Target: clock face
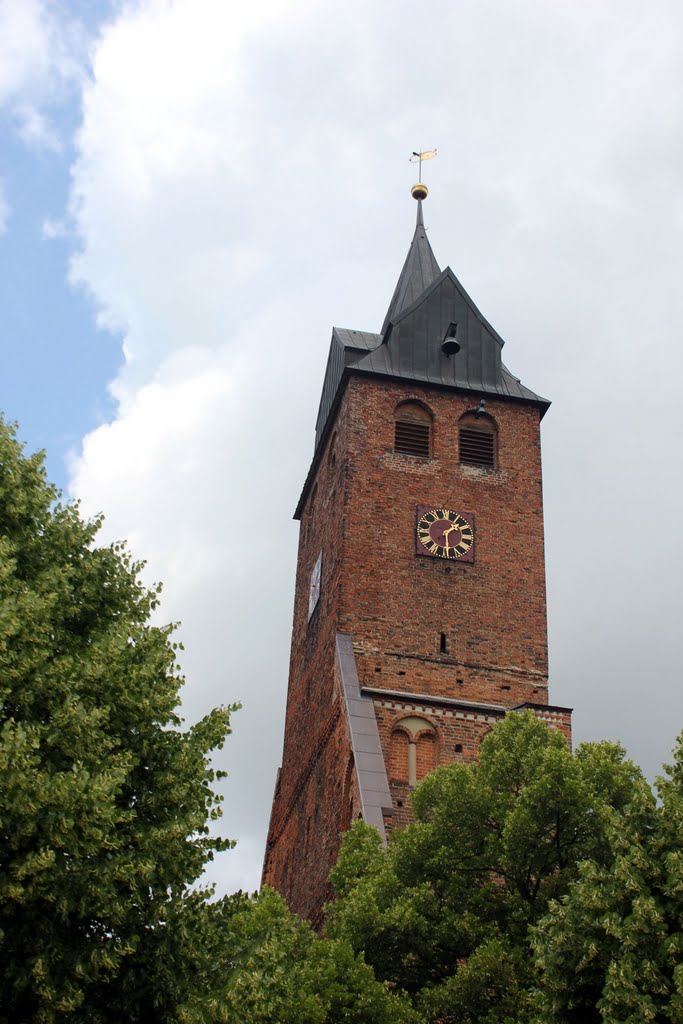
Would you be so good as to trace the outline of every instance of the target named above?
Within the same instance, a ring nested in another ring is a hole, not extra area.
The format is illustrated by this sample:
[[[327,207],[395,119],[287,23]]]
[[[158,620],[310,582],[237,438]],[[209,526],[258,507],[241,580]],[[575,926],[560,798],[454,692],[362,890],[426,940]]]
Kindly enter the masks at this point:
[[[474,517],[468,513],[457,512],[451,509],[426,506],[417,506],[416,550],[418,554],[441,558],[470,562],[474,562]]]

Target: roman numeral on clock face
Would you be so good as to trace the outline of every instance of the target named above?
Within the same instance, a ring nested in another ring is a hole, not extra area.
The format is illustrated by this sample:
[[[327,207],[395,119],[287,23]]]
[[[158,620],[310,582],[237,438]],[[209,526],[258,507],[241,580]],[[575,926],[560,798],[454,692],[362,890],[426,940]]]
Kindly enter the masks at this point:
[[[417,537],[416,553],[455,560],[473,561],[474,528],[472,518],[447,508],[427,508],[418,506]]]

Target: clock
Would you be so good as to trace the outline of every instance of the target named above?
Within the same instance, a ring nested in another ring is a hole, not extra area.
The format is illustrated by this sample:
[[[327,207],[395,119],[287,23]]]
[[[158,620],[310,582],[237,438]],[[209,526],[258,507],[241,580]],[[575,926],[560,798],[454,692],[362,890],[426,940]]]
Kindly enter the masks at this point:
[[[416,554],[466,562],[474,562],[474,517],[468,513],[458,512],[448,508],[425,506],[417,506]]]

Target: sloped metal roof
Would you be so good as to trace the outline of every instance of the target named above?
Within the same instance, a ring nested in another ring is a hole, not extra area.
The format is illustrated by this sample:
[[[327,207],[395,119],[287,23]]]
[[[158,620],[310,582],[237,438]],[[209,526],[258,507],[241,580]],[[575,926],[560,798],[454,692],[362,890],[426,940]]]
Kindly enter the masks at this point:
[[[525,386],[501,361],[503,340],[480,312],[448,266],[412,304],[402,310],[390,323],[384,334],[334,328],[316,425],[316,448],[320,442],[344,374],[352,372],[388,377],[531,402],[540,405],[542,416],[550,402]],[[461,350],[450,357],[440,347],[450,323],[457,323],[456,338]]]
[[[416,229],[380,333],[334,328],[316,424],[316,454],[347,376],[354,373],[399,379],[518,401],[531,402],[539,406],[542,417],[551,403],[524,385],[502,362],[501,353],[505,342],[481,313],[449,267],[441,272],[425,233],[421,202],[419,200]],[[454,326],[458,352],[449,356],[442,347],[446,335]],[[296,516],[303,506],[300,500]]]
[[[438,277],[441,272],[426,234],[423,219],[422,200],[418,200],[417,222],[415,232],[382,327],[382,334],[385,333],[390,323],[400,316],[402,312],[414,303],[425,290]]]
[[[364,820],[377,828],[384,846],[387,840],[383,817],[393,814],[392,802],[373,701],[361,694],[351,635],[338,632],[336,636],[337,659],[342,685],[345,711]]]

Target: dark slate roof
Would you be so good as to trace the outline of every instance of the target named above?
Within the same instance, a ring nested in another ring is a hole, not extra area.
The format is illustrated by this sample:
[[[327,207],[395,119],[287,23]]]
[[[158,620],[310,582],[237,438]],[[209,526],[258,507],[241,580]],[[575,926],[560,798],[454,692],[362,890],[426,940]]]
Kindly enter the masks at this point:
[[[538,403],[548,407],[548,401],[527,388],[506,369],[501,359],[503,340],[481,314],[448,266],[410,307],[393,321],[379,344],[369,346],[366,354],[351,363],[356,371],[402,378],[414,381]],[[457,354],[449,356],[442,351],[441,343],[451,322],[457,324],[456,338],[461,347]]]
[[[416,229],[382,327],[382,334],[385,333],[390,323],[409,307],[440,274],[440,269],[435,258],[424,227],[422,208],[422,200],[418,200],[418,207]]]
[[[416,229],[380,334],[334,328],[316,425],[316,453],[325,434],[334,406],[341,393],[344,381],[350,374],[364,374],[425,384],[537,404],[542,416],[551,403],[521,383],[503,364],[501,354],[504,341],[483,316],[449,267],[440,271],[426,235],[419,200]],[[444,338],[451,324],[456,324],[457,353],[448,357],[441,349]],[[301,500],[296,515],[301,512]]]
[[[550,402],[521,383],[502,362],[501,353],[504,342],[479,311],[450,268],[446,268],[416,300],[395,317],[383,335],[373,333],[334,328],[316,426],[316,448],[320,442],[344,375],[351,372],[403,379],[422,384],[429,384],[539,404],[543,415]],[[450,323],[457,323],[456,338],[461,347],[455,356],[446,356],[440,345]]]

